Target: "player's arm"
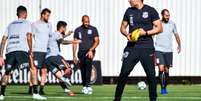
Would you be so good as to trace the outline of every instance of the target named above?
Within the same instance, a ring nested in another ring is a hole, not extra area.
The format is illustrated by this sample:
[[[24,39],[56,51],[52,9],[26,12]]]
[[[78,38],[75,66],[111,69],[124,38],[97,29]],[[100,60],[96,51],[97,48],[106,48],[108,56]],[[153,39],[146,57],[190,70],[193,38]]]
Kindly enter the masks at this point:
[[[29,49],[29,52],[32,52],[32,33],[27,33],[27,41]]]
[[[69,40],[59,39],[59,42],[64,45],[74,44],[78,44],[82,42],[79,40]]]
[[[181,42],[180,37],[178,33],[177,33],[175,34],[174,34],[176,41],[178,45],[177,50],[179,54],[181,51]]]
[[[73,60],[76,65],[78,62],[78,60],[76,56],[77,48],[77,44],[73,44],[72,46],[73,54]],[[79,39],[75,38],[74,37],[74,41],[77,41]]]
[[[3,36],[2,39],[0,46],[0,66],[3,66],[5,64],[4,61],[3,57],[3,53],[8,36],[7,38],[7,36]]]
[[[32,46],[32,33],[27,33],[27,41],[29,49],[29,53],[28,51],[29,55],[29,61],[30,63],[29,62],[31,69],[34,69],[35,68],[34,63],[33,57]]]
[[[69,36],[74,32],[72,31],[70,31],[64,35],[63,34],[63,38],[65,38]]]
[[[98,36],[94,38],[94,42],[91,48],[90,47],[90,51],[94,51],[96,49],[100,42],[99,37]]]
[[[154,21],[153,22],[153,29],[151,30],[147,30],[149,31],[145,32],[145,36],[146,34],[152,36],[150,35],[154,35],[162,32],[163,31],[162,24],[161,20],[159,19]]]
[[[100,41],[98,36],[97,36],[95,37],[94,38],[94,42],[92,46],[89,50],[86,55],[89,59],[93,59],[95,54],[94,53],[95,50],[99,44],[99,40]]]
[[[128,30],[126,30],[128,26],[128,22],[126,21],[122,21],[120,29],[120,31],[122,34],[123,35],[130,41],[131,40],[130,35],[127,31]]]

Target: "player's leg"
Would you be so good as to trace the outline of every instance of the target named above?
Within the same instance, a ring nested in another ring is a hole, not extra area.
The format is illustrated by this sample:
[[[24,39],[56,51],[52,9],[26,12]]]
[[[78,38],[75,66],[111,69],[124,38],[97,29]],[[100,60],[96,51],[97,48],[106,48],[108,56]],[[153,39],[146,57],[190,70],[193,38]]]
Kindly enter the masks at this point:
[[[138,53],[131,48],[126,48],[124,51],[124,52],[122,60],[123,61],[120,74],[118,78],[117,86],[116,89],[115,93],[115,97],[114,101],[121,101],[121,99],[125,85],[127,81],[128,76],[133,69],[136,64],[137,64],[139,60],[138,58],[138,56],[139,58]]]
[[[52,57],[48,57],[45,62],[46,66],[48,69],[50,71],[60,80],[66,84],[66,85],[70,87],[71,85],[70,81],[67,77],[66,79],[65,75],[60,71],[63,70],[66,68],[64,64],[62,62],[62,58],[59,56],[50,56]]]
[[[150,101],[156,101],[157,97],[157,81],[155,76],[155,72],[154,57],[154,50],[152,49],[140,49],[140,61],[144,69],[147,76],[147,78],[149,86],[149,93]]]
[[[41,95],[45,95],[44,89],[46,81],[47,75],[47,68],[46,67],[42,67],[41,72],[41,76],[40,87],[39,92]]]
[[[5,93],[7,84],[8,84],[9,76],[12,69],[16,62],[15,53],[13,52],[6,54],[6,57],[5,64],[6,62],[5,67],[5,73],[2,78],[1,81],[1,87],[0,96],[0,100],[4,100]]]
[[[170,67],[169,66],[165,66],[164,72],[165,78],[165,83],[164,87],[165,91],[164,91],[166,95],[168,93],[167,88],[169,76],[169,69]]]
[[[159,67],[159,80],[161,87],[161,91],[160,92],[161,94],[165,94],[166,82],[165,68],[165,66],[163,65],[158,65]]]
[[[46,53],[44,52],[34,52],[34,63],[36,67],[37,71],[36,69],[37,77],[38,79],[38,70],[39,70],[41,75],[39,76],[41,76],[40,87],[39,92],[38,90],[39,94],[44,95],[45,94],[43,90],[45,85],[46,78],[47,74],[46,71],[47,73],[46,67],[44,65]],[[38,83],[37,85],[37,90],[38,88]],[[33,89],[35,89],[34,87]]]
[[[33,92],[33,84],[31,80],[31,71],[30,69],[30,73],[29,78],[30,76],[29,85],[28,94],[32,94]]]
[[[91,86],[91,82],[90,84],[91,80],[91,76],[92,66],[92,60],[86,57],[85,62],[86,65],[85,66],[86,71],[85,69],[85,76],[86,80],[85,83],[86,81],[86,85],[88,92],[88,94],[92,94],[93,90]]]
[[[169,76],[169,68],[172,67],[173,57],[173,53],[172,52],[169,52],[165,53],[165,59],[166,65],[164,69],[165,79],[165,93],[167,94],[168,93],[167,88]]]
[[[26,52],[20,52],[19,55],[18,59],[20,62],[21,60],[23,64],[25,62],[23,61],[29,60],[30,74],[31,74],[30,77],[31,80],[30,81],[32,82],[33,86],[33,94],[32,98],[38,100],[46,100],[47,98],[40,95],[39,96],[38,85],[38,81],[37,76],[38,78],[37,69],[34,62],[33,57],[29,56],[31,55],[27,56],[29,55],[24,53]]]
[[[86,55],[85,57],[86,53],[87,52],[78,52],[78,56],[80,63],[79,64],[81,72],[82,80],[83,89],[82,87],[82,93],[87,94],[88,93],[86,82],[86,74],[87,76],[86,71],[86,61],[85,63],[86,57],[85,59]],[[85,92],[86,90],[87,92]]]
[[[165,73],[165,63],[166,65],[165,61],[164,54],[163,52],[156,51],[155,53],[156,57],[156,61],[159,68],[159,78],[158,76],[161,87],[161,89],[160,93],[163,94],[165,94],[165,89],[166,81],[165,76],[166,78]]]

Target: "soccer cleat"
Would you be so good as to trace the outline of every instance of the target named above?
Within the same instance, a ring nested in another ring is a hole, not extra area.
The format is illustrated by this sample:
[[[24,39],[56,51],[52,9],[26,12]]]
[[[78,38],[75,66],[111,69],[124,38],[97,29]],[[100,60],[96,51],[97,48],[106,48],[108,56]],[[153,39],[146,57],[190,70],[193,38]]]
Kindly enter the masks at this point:
[[[32,98],[33,96],[33,99],[38,100],[47,100],[47,98],[42,96],[38,94],[33,94]]]
[[[166,89],[161,89],[160,93],[164,95],[166,95],[168,93]]]
[[[87,87],[88,93],[90,96],[93,92],[93,91],[92,87]]]
[[[68,94],[68,96],[72,96],[70,97],[75,96],[75,93],[73,91],[69,91]]]
[[[4,100],[4,95],[0,95],[0,100]]]
[[[167,89],[164,89],[164,93],[167,94],[168,94],[168,93]]]
[[[64,90],[65,93],[71,92],[69,91],[72,91],[66,88]]]

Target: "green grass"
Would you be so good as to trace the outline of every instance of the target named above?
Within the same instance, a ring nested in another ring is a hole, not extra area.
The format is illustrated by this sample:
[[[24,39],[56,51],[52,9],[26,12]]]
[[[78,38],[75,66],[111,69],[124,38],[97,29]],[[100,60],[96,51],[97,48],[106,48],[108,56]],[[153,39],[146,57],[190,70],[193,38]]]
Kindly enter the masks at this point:
[[[72,87],[72,90],[76,92],[76,96],[75,97],[71,97],[67,96],[68,95],[64,93],[60,86],[56,85],[49,85],[45,87],[45,91],[47,95],[48,99],[47,101],[112,101],[115,90],[116,85],[107,85],[97,86],[93,86],[94,90],[93,94],[91,95],[85,95],[80,92],[82,88],[81,86],[76,86]],[[167,95],[160,95],[159,92],[160,89],[158,85],[158,101],[201,101],[201,85],[170,85],[168,88],[169,94]],[[26,94],[27,92],[27,86],[16,86],[9,85],[6,90],[6,94],[5,101],[32,101],[32,99],[30,95]],[[133,85],[127,85],[125,89],[122,101],[148,101],[148,93],[147,89],[145,90],[139,90]]]

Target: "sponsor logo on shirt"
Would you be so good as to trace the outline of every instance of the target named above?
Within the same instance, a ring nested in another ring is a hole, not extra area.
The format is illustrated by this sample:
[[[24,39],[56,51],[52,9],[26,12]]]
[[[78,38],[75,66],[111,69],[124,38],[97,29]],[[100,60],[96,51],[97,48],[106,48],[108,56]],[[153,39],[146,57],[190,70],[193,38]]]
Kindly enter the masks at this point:
[[[11,39],[19,39],[19,35],[12,35],[8,38]]]
[[[82,39],[82,36],[81,32],[78,32],[78,35],[79,39]]]
[[[132,27],[134,24],[133,19],[133,15],[129,15],[129,22]]]

